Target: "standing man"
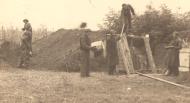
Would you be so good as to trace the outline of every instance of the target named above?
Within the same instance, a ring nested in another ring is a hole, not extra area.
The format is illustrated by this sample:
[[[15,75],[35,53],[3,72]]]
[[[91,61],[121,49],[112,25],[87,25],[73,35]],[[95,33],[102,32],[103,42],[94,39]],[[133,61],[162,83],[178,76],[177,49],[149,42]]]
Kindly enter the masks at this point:
[[[177,76],[179,73],[179,68],[178,70],[179,64],[179,51],[182,47],[182,41],[180,37],[179,38],[179,34],[178,32],[174,32],[172,35],[172,39],[168,46],[165,48],[168,49],[168,59],[167,64],[168,70],[166,74],[167,75]]]
[[[85,29],[87,25],[85,22],[80,25],[80,26],[82,33],[81,35],[80,33],[80,58],[81,64],[80,69],[81,73],[81,77],[89,77],[90,75],[90,55],[91,45],[91,41],[88,35],[89,34],[89,30]]]
[[[136,15],[135,14],[133,7],[129,4],[122,4],[121,17],[122,24],[125,25],[124,30],[124,31],[127,35],[128,32],[130,32],[132,25],[131,27],[132,15]]]
[[[120,36],[119,38],[115,33],[114,35],[114,31],[110,31],[112,32],[106,36],[107,38],[106,45],[107,63],[109,69],[108,72],[109,75],[113,75],[116,70],[116,65],[118,65],[119,61],[118,51],[117,44],[118,40],[120,40]]]
[[[30,45],[29,49],[29,53],[31,57],[32,55],[32,28],[31,24],[30,24],[28,19],[25,19],[23,20],[24,24],[24,28],[22,30],[26,33],[27,32],[29,37],[28,40],[28,42],[30,43],[29,47]]]

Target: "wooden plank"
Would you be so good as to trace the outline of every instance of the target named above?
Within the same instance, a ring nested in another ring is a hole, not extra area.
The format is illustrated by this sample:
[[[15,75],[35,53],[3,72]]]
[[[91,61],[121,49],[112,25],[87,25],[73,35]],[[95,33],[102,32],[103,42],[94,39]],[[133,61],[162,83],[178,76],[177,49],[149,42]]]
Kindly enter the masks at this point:
[[[119,54],[118,52],[119,60],[119,64],[117,66],[117,70],[120,71],[125,71],[125,67],[124,64],[123,59],[119,50],[119,47],[118,50]],[[118,46],[119,46],[119,45],[118,44]]]
[[[125,56],[128,61],[128,65],[130,66],[129,69],[130,73],[134,73],[134,68],[132,59],[131,52],[129,48],[128,42],[126,36],[127,35],[123,35],[124,44],[123,42],[123,44],[125,48],[124,52],[126,55]]]
[[[166,83],[176,86],[182,88],[186,89],[190,89],[190,87],[183,85],[179,84],[169,81],[159,78],[158,78],[141,73],[137,72],[135,72],[141,76],[147,77],[152,79],[160,81]]]
[[[119,50],[121,54],[124,64],[127,74],[129,74],[134,73],[134,69],[132,59],[129,48],[126,36],[124,35],[122,35],[120,41],[118,43],[119,47],[118,45],[119,49]]]
[[[149,37],[145,37],[147,36],[143,37],[144,42],[145,46],[145,48],[148,60],[149,67],[152,71],[152,72],[156,73],[156,68],[154,60],[152,54],[151,47],[150,49]]]
[[[124,56],[124,51],[123,46],[121,41],[119,41],[119,50],[121,55],[120,55],[123,61],[125,69],[128,75],[130,73],[129,69],[129,65],[127,60],[126,59],[125,54]]]
[[[125,53],[127,54],[126,57],[127,61],[128,59],[128,63],[130,67],[129,68],[130,73],[134,73],[135,72],[134,69],[132,58],[131,54],[128,43],[126,35],[125,34],[123,40],[124,38],[124,42],[123,46],[124,44],[126,48]]]

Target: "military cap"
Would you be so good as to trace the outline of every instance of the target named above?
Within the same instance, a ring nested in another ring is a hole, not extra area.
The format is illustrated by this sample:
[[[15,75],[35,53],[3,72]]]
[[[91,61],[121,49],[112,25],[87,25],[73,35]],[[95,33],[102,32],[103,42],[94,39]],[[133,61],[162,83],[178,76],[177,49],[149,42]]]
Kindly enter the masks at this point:
[[[124,7],[128,4],[123,3],[122,6],[123,7]]]
[[[25,21],[28,22],[30,21],[27,19],[24,19],[23,22]]]

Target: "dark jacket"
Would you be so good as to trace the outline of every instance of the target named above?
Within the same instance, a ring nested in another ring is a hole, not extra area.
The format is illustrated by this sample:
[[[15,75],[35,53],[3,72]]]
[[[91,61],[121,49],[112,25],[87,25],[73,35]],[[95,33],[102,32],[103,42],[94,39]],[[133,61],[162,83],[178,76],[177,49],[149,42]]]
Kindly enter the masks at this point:
[[[88,36],[86,31],[83,31],[83,34],[81,34],[80,39],[80,49],[83,51],[89,52],[91,47],[91,41],[89,37]]]
[[[110,66],[117,65],[119,62],[118,52],[117,41],[121,38],[117,37],[113,36],[115,35],[111,35],[110,40],[109,38],[106,42],[106,48],[107,54],[106,52],[107,56],[107,64]]]
[[[174,46],[169,48],[168,49],[168,57],[167,64],[168,68],[178,68],[179,66],[179,51],[182,47],[182,43],[180,38],[176,38],[174,39],[170,42],[169,46]]]
[[[23,30],[30,31],[32,34],[32,27],[30,23],[26,23],[24,26]]]

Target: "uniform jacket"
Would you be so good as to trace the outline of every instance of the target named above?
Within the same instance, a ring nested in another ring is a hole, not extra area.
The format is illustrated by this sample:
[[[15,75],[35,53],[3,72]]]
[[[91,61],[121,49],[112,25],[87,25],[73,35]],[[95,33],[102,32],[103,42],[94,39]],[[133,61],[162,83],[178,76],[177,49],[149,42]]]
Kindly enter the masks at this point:
[[[114,37],[116,36],[111,35],[110,40],[109,38],[106,42],[106,50],[107,54],[106,52],[107,56],[107,64],[110,66],[117,65],[119,63],[118,52],[117,43],[120,38],[118,37]]]
[[[32,32],[32,27],[30,23],[26,23],[24,26],[23,30],[24,30]]]
[[[83,31],[83,32],[80,37],[80,49],[83,51],[89,52],[91,47],[91,41],[86,31]]]

